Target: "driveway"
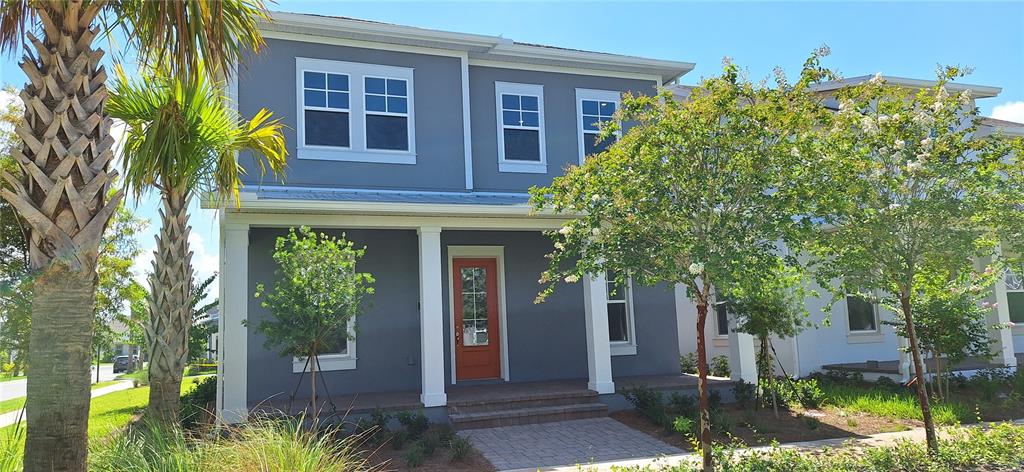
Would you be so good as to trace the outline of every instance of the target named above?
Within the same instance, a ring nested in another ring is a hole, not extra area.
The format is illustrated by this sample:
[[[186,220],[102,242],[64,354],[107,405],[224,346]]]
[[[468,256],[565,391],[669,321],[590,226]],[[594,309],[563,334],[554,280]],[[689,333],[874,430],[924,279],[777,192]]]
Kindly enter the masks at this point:
[[[22,379],[4,382],[0,382],[0,401],[23,397],[26,395],[26,379]],[[113,368],[112,364],[100,364],[100,382],[113,380],[117,377],[113,372]],[[90,371],[90,381],[95,384],[96,380],[95,364]]]
[[[683,451],[608,417],[557,422],[460,431],[459,434],[467,438],[498,470],[536,469],[543,467],[584,465],[603,462],[683,454]]]

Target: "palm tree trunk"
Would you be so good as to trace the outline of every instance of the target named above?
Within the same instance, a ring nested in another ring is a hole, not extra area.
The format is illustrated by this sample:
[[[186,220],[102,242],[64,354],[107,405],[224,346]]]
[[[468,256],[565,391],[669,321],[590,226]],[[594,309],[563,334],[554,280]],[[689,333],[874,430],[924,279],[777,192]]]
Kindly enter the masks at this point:
[[[94,273],[85,273],[55,265],[36,278],[28,360],[34,366],[27,379],[26,419],[27,423],[26,445],[24,461],[25,471],[86,470],[88,421],[90,400],[90,368],[92,324],[96,278]]]
[[[708,389],[707,382],[708,369],[705,339],[705,327],[708,309],[707,302],[702,300],[697,303],[697,348],[699,407],[700,445],[702,450],[703,464],[703,471],[708,472],[713,471],[713,462],[711,446],[711,432]]]
[[[148,301],[150,308],[151,316],[145,330],[150,354],[150,393],[148,414],[160,421],[175,422],[179,414],[181,381],[187,359],[189,331],[191,324],[191,297],[193,282],[193,271],[188,240],[190,229],[188,222],[188,194],[174,189],[164,189],[162,196],[163,208],[160,213],[162,224],[154,254],[153,271],[149,278],[151,289]]]
[[[111,118],[103,111],[107,96],[105,70],[99,65],[103,52],[91,47],[100,30],[92,25],[105,2],[97,1],[84,6],[80,0],[57,2],[30,2],[30,7],[41,25],[42,39],[26,31],[27,47],[20,66],[29,80],[20,95],[25,104],[24,121],[14,130],[23,143],[11,152],[21,171],[19,177],[0,172],[11,188],[0,190],[0,197],[9,202],[29,226],[29,263],[35,277],[28,363],[34,367],[28,378],[26,449],[24,459],[25,471],[84,471],[86,467],[89,396],[89,374],[97,256],[102,235],[122,197],[122,191],[107,199],[107,191],[117,172],[108,170],[112,157]]]
[[[900,295],[901,306],[905,320],[907,336],[909,342],[917,380],[915,385],[925,427],[927,446],[930,454],[938,453],[938,445],[934,422],[931,414],[929,401],[925,385],[924,368],[916,336],[914,322],[912,316],[911,303],[909,294],[905,293]]]

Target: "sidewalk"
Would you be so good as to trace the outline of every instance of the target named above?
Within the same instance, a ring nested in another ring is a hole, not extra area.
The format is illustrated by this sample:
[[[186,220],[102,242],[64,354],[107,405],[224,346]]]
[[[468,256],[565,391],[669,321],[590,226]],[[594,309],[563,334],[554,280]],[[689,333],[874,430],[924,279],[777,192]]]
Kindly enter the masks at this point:
[[[133,387],[134,383],[135,382],[128,380],[104,387],[96,389],[91,391],[91,398],[94,398],[115,392],[128,389]],[[0,415],[0,428],[8,426],[17,422],[20,417],[24,423],[24,409],[1,414]]]
[[[860,438],[840,438],[781,444],[777,447],[781,449],[794,449],[800,451],[819,450],[826,447],[836,448],[841,447],[855,447],[860,448],[884,446],[891,446],[902,440],[906,441],[925,442],[925,433],[923,428],[916,428],[911,430],[888,433],[882,433]],[[677,464],[684,461],[689,461],[695,464],[700,463],[701,457],[698,453],[686,453],[682,454],[583,464],[569,464],[560,466],[516,469],[504,472],[535,472],[546,471],[569,472],[600,472],[609,471],[614,467],[640,467],[649,466],[655,469]],[[770,450],[772,446],[762,446],[739,450],[739,454]],[[964,426],[966,427],[986,427],[994,423],[982,423]],[[1010,422],[1020,425],[1024,425],[1024,419],[1019,419]],[[939,428],[940,437],[946,428]]]

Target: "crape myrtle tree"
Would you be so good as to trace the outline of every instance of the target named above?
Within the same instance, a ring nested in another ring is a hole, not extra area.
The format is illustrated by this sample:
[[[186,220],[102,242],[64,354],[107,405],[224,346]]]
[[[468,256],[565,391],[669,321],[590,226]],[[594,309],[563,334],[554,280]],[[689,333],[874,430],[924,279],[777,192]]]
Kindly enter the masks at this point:
[[[202,64],[224,75],[232,70],[228,65],[246,49],[256,49],[264,43],[257,29],[257,19],[268,17],[261,0],[117,1],[95,0],[7,0],[0,2],[0,53],[24,52],[20,65],[28,80],[20,95],[24,105],[24,121],[15,130],[20,142],[12,154],[21,173],[0,172],[9,185],[0,189],[0,197],[12,206],[28,227],[29,269],[33,278],[32,317],[28,363],[48,367],[35,370],[27,379],[25,465],[26,471],[85,470],[87,463],[87,428],[90,396],[89,366],[99,250],[103,232],[122,199],[122,192],[108,193],[116,173],[111,167],[112,155],[111,119],[105,110],[107,96],[104,51],[95,45],[104,30],[117,27],[125,31],[126,45],[144,61],[172,62],[175,74],[189,76]]]
[[[231,107],[222,82],[211,77],[201,67],[194,76],[176,75],[167,64],[156,63],[151,67],[144,67],[139,78],[130,78],[118,67],[108,108],[111,115],[127,124],[123,154],[125,180],[137,198],[153,190],[161,199],[161,226],[156,238],[152,271],[149,275],[149,322],[146,326],[147,349],[149,356],[150,397],[147,414],[171,424],[175,423],[180,409],[180,386],[188,356],[189,331],[193,321],[194,277],[190,246],[189,205],[197,195],[208,195],[222,204],[230,201],[237,204],[245,170],[236,159],[237,152],[249,151],[253,154],[262,178],[268,168],[277,175],[283,175],[287,153],[280,123],[268,110],[261,109],[250,119],[244,119]]]
[[[820,187],[835,189],[838,197],[827,201],[832,206],[820,214],[823,224],[811,247],[818,260],[818,277],[823,287],[832,287],[837,297],[850,292],[893,300],[904,329],[913,361],[917,393],[925,425],[929,452],[937,451],[937,441],[924,380],[924,370],[913,308],[922,290],[918,284],[922,277],[937,274],[957,274],[970,272],[977,257],[997,257],[996,245],[1007,221],[1018,221],[1022,210],[1019,189],[1012,187],[1012,179],[1020,170],[1021,141],[978,135],[979,117],[968,90],[951,93],[951,81],[964,75],[965,71],[950,66],[939,71],[935,85],[917,90],[888,86],[880,76],[837,92],[839,108],[829,129],[825,168],[835,170]]]
[[[728,312],[734,316],[736,331],[750,334],[758,340],[757,368],[758,376],[757,392],[761,403],[766,403],[766,395],[770,393],[773,407],[777,407],[776,389],[773,387],[774,377],[772,348],[769,337],[774,336],[785,338],[793,337],[809,325],[805,298],[814,294],[806,289],[804,274],[800,267],[787,265],[786,260],[780,257],[776,266],[769,277],[762,279],[749,278],[733,281],[727,292],[721,291]]]
[[[278,266],[275,272],[276,280],[271,288],[258,284],[255,296],[262,299],[262,306],[270,310],[272,317],[261,320],[255,329],[266,337],[265,345],[269,348],[277,348],[282,356],[305,357],[310,374],[311,398],[311,414],[315,425],[319,414],[316,385],[319,354],[341,351],[344,342],[354,339],[356,332],[349,326],[365,309],[366,298],[374,293],[374,279],[371,274],[357,271],[357,265],[365,252],[365,248],[357,248],[343,235],[338,238],[316,232],[305,226],[298,229],[291,228],[286,236],[277,237],[272,257]]]
[[[540,303],[561,281],[576,282],[584,276],[612,271],[622,283],[628,277],[643,285],[682,284],[697,307],[696,329],[699,381],[700,439],[706,471],[712,468],[711,437],[708,405],[707,362],[704,328],[713,287],[725,289],[746,278],[767,279],[778,262],[777,242],[794,239],[808,223],[794,216],[807,213],[802,206],[813,189],[802,176],[816,169],[815,157],[821,154],[815,134],[823,108],[808,88],[831,74],[819,66],[819,58],[828,52],[824,48],[805,61],[798,81],[790,84],[779,70],[774,86],[749,81],[728,60],[721,75],[703,80],[685,101],[678,101],[666,90],[655,96],[625,95],[616,122],[604,123],[601,139],[612,139],[622,122],[630,123],[622,137],[604,152],[588,156],[583,166],[571,167],[549,187],[531,189],[535,209],[569,216],[563,228],[550,234],[554,244],[549,267],[541,276]]]

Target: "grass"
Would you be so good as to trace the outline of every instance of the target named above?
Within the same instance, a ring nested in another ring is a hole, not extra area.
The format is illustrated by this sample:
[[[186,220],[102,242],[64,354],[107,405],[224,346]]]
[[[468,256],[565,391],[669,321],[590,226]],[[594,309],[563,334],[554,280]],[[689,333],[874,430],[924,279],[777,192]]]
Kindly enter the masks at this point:
[[[128,373],[122,374],[117,377],[118,379],[127,380],[133,380],[138,381],[144,384],[148,382],[148,369],[141,369],[132,373]]]
[[[826,398],[826,404],[843,410],[858,412],[891,419],[923,420],[916,394],[909,391],[883,391],[871,386],[852,385],[847,383],[821,382],[820,387]],[[975,419],[975,412],[966,405],[954,401],[942,403],[931,402],[932,415],[936,423],[942,425],[951,425],[960,422],[969,422]]]
[[[18,410],[24,407],[25,397],[20,397],[12,399],[0,401],[0,414]],[[95,390],[96,389],[119,383],[119,381],[116,380],[112,381],[106,381],[92,384],[91,389]]]
[[[24,379],[27,377],[23,375],[21,376],[0,376],[0,383],[4,382],[17,380]]]

